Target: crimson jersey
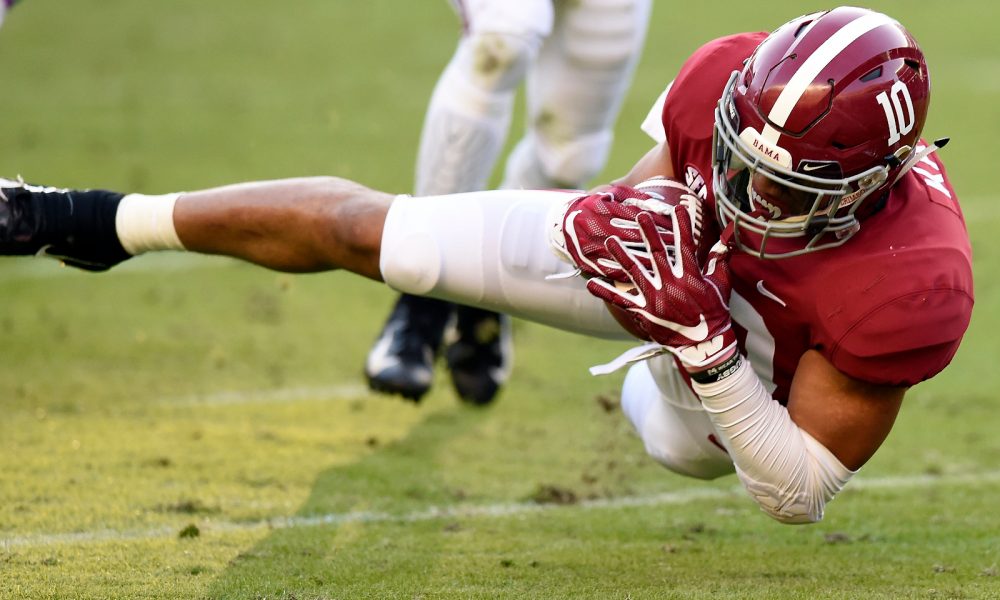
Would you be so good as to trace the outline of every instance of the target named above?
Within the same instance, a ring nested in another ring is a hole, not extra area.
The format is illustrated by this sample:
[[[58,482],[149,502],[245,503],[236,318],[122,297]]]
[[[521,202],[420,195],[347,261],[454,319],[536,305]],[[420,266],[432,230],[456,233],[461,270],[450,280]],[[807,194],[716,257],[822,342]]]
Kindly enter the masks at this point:
[[[804,352],[815,349],[840,371],[852,377],[876,384],[913,385],[936,374],[950,362],[968,325],[973,302],[971,250],[962,214],[942,164],[932,155],[922,160],[892,189],[881,211],[861,221],[861,230],[844,245],[789,258],[766,260],[736,251],[730,260],[734,288],[730,307],[741,344],[755,369],[776,399],[787,403],[792,377]],[[768,34],[750,32],[719,39],[704,45],[688,59],[670,88],[663,107],[662,122],[675,173],[706,200],[714,216],[715,200],[711,185],[713,137],[714,111],[729,76]]]

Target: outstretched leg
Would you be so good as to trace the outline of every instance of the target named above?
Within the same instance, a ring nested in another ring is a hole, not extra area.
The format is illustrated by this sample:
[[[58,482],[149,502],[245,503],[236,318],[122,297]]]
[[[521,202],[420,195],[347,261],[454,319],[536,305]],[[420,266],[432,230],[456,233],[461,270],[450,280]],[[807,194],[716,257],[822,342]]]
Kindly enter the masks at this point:
[[[393,196],[340,178],[316,177],[240,184],[188,193],[155,196],[129,195],[103,190],[71,190],[27,185],[0,179],[0,254],[15,255],[45,254],[89,270],[104,270],[136,254],[148,251],[175,249],[236,257],[270,269],[291,272],[308,272],[343,269],[380,281],[379,252],[383,227]]]
[[[380,281],[379,252],[384,221],[393,196],[344,179],[329,177],[315,177],[240,184],[179,195],[173,214],[173,220],[179,239],[187,250],[208,254],[218,254],[236,257],[275,270],[291,272],[310,272],[343,269]]]
[[[389,284],[397,290],[502,312],[574,332],[617,339],[627,337],[599,300],[587,292],[583,278],[549,278],[573,269],[550,250],[550,236],[573,192],[513,190],[479,192],[419,198],[395,197],[343,179],[322,177],[241,184],[188,193],[150,196],[95,190],[69,190],[31,186],[0,180],[0,255],[56,254],[68,263],[103,271],[137,253],[160,250],[185,250],[236,257],[270,269],[296,273],[343,269]]]

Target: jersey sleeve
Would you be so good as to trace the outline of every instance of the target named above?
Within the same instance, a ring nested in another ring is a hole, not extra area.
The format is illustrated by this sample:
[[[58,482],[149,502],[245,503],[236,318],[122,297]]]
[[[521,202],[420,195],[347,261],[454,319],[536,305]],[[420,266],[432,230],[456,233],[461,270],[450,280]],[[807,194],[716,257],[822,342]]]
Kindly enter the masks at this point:
[[[910,173],[893,193],[904,199],[902,209],[874,217],[883,221],[870,224],[873,228],[891,224],[883,222],[891,219],[898,234],[883,242],[880,250],[869,248],[852,264],[841,268],[832,277],[831,293],[820,297],[818,319],[825,324],[822,351],[837,369],[852,377],[875,384],[910,386],[934,376],[951,362],[969,325],[974,301],[970,244],[962,215],[942,165],[938,161],[926,160],[921,172]]]
[[[827,357],[838,370],[854,378],[872,383],[899,386],[912,386],[937,374],[950,363],[969,324],[973,300],[965,291],[954,289],[931,289],[912,293],[894,299],[875,309],[844,334],[828,352]]]

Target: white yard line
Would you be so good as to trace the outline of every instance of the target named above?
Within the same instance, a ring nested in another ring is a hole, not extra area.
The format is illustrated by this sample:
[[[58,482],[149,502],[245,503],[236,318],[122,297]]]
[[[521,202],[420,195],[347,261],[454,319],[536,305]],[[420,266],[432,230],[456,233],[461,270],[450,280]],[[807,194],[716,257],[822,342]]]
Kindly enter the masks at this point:
[[[207,533],[238,533],[274,529],[296,529],[348,523],[406,523],[461,518],[496,518],[517,517],[525,514],[556,510],[615,510],[625,508],[686,504],[742,495],[742,487],[719,488],[702,486],[658,494],[583,501],[569,505],[539,504],[531,502],[484,505],[457,504],[431,507],[406,513],[362,512],[331,513],[319,515],[278,517],[254,522],[238,522],[209,520],[199,524]],[[8,538],[0,540],[0,548],[7,550],[19,548],[32,548],[56,545],[140,541],[176,537],[177,527],[159,527],[146,529],[121,531],[108,529],[65,533],[33,534]],[[1000,471],[939,476],[921,475],[874,478],[859,478],[849,483],[848,490],[864,493],[869,490],[906,490],[979,485],[1000,482]]]
[[[257,390],[212,392],[204,394],[195,394],[184,396],[158,398],[155,404],[175,406],[228,406],[232,405],[282,403],[333,398],[347,400],[362,398],[370,395],[368,387],[359,382],[316,387],[305,387],[262,389]]]

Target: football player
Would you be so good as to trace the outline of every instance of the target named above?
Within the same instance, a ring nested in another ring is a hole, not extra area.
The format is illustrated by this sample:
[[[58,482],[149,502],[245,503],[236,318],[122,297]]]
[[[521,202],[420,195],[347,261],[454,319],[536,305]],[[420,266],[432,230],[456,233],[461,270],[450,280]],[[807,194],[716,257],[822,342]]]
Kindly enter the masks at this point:
[[[642,49],[652,0],[584,0],[563,4],[548,0],[452,0],[463,24],[463,34],[432,95],[423,128],[416,169],[415,192],[418,197],[484,190],[506,139],[517,88],[526,81],[527,131],[508,158],[501,187],[508,189],[581,189],[604,167],[612,141],[613,125]],[[370,388],[419,400],[431,387],[434,363],[448,322],[454,317],[456,336],[443,353],[459,398],[477,405],[490,403],[509,374],[512,360],[509,319],[499,313],[403,293],[398,300],[364,365]]]
[[[654,458],[673,471],[702,479],[735,472],[763,512],[786,524],[821,520],[825,506],[879,447],[890,431],[908,387],[936,375],[951,361],[968,325],[973,302],[970,244],[956,196],[933,144],[921,139],[931,87],[925,57],[907,30],[885,14],[849,6],[796,18],[773,32],[740,34],[709,42],[688,59],[646,125],[660,141],[622,180],[598,193],[581,196],[559,191],[498,191],[419,198],[395,197],[342,179],[320,178],[244,184],[193,193],[147,196],[100,191],[69,191],[5,182],[0,210],[0,253],[51,254],[80,267],[101,270],[142,252],[167,248],[233,256],[288,272],[345,268],[407,292],[494,309],[596,336],[622,335],[622,327],[651,342],[612,364],[631,364],[622,393],[622,408]],[[551,277],[574,268],[584,277]]]

